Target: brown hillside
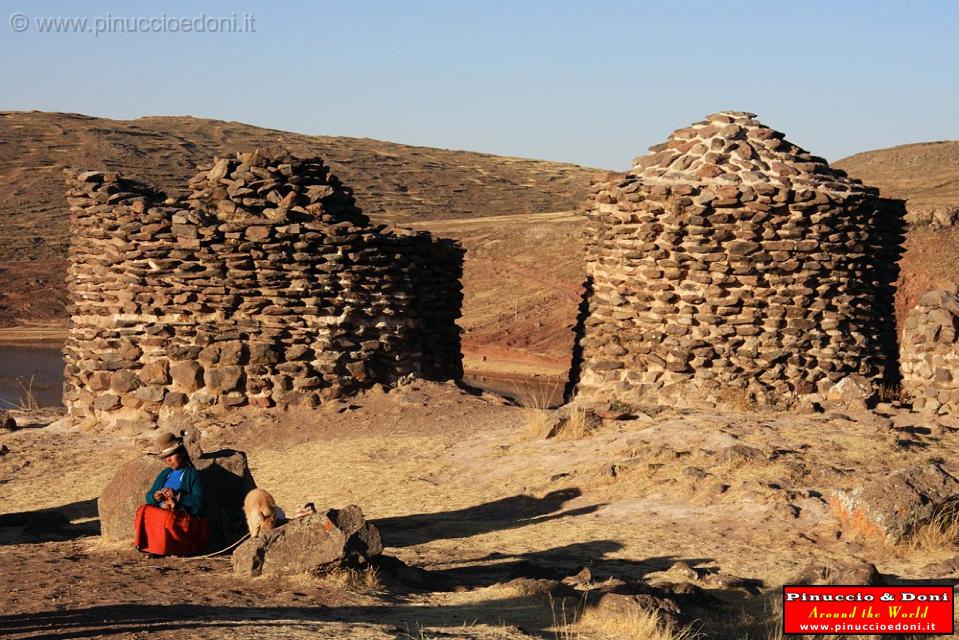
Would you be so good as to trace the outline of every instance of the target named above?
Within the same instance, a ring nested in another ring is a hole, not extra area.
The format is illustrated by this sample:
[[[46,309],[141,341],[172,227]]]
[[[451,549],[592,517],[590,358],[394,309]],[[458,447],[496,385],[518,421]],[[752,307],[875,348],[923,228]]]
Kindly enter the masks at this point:
[[[172,194],[183,188],[197,165],[215,155],[279,143],[299,156],[320,155],[329,162],[345,183],[353,187],[359,204],[373,219],[429,227],[428,221],[448,221],[476,218],[490,219],[489,229],[498,230],[497,216],[514,218],[507,226],[512,234],[521,215],[572,209],[583,199],[592,170],[574,165],[451,150],[417,147],[366,139],[303,135],[241,124],[188,117],[152,117],[123,121],[68,114],[33,112],[0,112],[0,218],[5,232],[0,236],[0,327],[39,321],[65,322],[63,284],[68,228],[61,170],[65,166],[112,169],[156,185]],[[472,287],[510,287],[510,276],[480,268]],[[496,251],[496,259],[508,264],[513,252],[507,247]],[[464,328],[471,329],[473,320],[464,317]],[[483,274],[491,275],[493,282],[487,285]],[[473,299],[473,291],[468,284],[467,299]]]
[[[944,206],[959,206],[959,141],[941,141],[905,145],[860,153],[838,161],[833,166],[843,169],[852,176],[862,179],[864,183],[880,187],[883,196],[908,200],[910,205]]]

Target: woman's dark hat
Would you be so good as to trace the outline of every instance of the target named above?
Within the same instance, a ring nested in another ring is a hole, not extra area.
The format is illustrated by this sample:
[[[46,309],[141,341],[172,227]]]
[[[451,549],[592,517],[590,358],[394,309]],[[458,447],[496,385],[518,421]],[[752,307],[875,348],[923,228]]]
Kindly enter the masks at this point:
[[[171,433],[167,432],[159,434],[157,438],[157,447],[158,451],[157,455],[162,458],[170,455],[181,449],[183,445],[182,440]]]

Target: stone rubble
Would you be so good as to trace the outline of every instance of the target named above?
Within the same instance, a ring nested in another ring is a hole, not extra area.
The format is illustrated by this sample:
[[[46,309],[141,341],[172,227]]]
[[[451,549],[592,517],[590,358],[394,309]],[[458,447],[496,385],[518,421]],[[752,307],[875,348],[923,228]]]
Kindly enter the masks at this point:
[[[65,404],[75,421],[138,429],[166,414],[187,410],[223,411],[243,404],[259,407],[311,405],[378,383],[390,384],[410,374],[441,380],[462,376],[459,330],[454,321],[460,316],[463,251],[457,243],[419,232],[373,224],[356,206],[352,194],[319,158],[297,159],[283,151],[256,151],[216,159],[190,180],[187,200],[182,203],[112,172],[67,170],[67,194],[73,234],[69,257],[70,332],[65,347]]]
[[[846,376],[858,374],[877,386],[892,376],[896,345],[892,300],[902,224],[902,203],[881,200],[876,189],[867,187],[784,139],[782,134],[761,124],[748,112],[722,112],[673,133],[665,144],[651,147],[652,154],[637,158],[629,174],[612,174],[597,183],[586,213],[587,312],[581,316],[571,378],[581,401],[613,400],[712,406],[740,393],[756,404],[789,404],[821,393]]]

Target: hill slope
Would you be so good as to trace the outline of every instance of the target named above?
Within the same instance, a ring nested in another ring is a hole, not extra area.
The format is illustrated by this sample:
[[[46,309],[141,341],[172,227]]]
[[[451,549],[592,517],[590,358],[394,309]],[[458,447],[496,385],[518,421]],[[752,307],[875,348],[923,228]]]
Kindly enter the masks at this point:
[[[908,200],[910,206],[959,206],[959,141],[942,141],[904,145],[857,154],[833,163],[836,167],[846,170],[850,175],[862,179],[864,183],[880,187],[883,196]]]

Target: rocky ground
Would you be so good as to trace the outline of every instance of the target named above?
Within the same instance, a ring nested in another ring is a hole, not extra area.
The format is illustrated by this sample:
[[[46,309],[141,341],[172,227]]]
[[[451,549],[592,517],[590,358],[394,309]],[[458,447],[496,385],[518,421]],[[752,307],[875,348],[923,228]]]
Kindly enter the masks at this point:
[[[275,638],[573,638],[652,638],[635,620],[636,607],[655,605],[708,638],[777,638],[776,595],[779,586],[803,573],[829,571],[836,577],[872,562],[885,579],[953,583],[959,571],[959,548],[928,531],[893,545],[845,531],[826,504],[832,491],[853,489],[930,460],[959,475],[959,422],[929,421],[886,404],[871,413],[811,413],[699,412],[657,407],[635,407],[624,420],[607,419],[545,439],[543,411],[507,405],[495,395],[471,393],[449,384],[417,382],[392,391],[374,390],[355,399],[310,412],[236,415],[228,424],[199,420],[207,450],[227,445],[247,451],[255,480],[289,509],[311,500],[319,506],[360,505],[382,533],[387,549],[375,575],[344,572],[322,577],[240,579],[231,573],[229,557],[154,560],[99,540],[95,499],[122,460],[135,455],[139,434],[80,432],[53,423],[56,413],[18,415],[21,429],[0,436],[0,635],[13,638],[146,637]]]

